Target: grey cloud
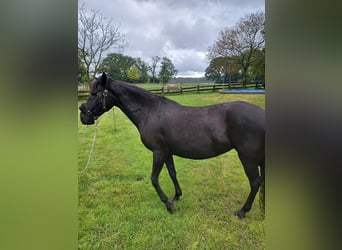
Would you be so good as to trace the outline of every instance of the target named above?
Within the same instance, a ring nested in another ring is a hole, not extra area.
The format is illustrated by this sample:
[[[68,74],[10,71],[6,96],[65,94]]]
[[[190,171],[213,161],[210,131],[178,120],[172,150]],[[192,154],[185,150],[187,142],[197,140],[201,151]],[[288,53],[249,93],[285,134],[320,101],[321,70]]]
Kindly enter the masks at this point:
[[[163,28],[162,33],[167,38],[173,43],[175,47],[182,49],[192,49],[205,50],[212,41],[213,36],[217,35],[215,31],[214,31],[217,27],[217,25],[213,25],[207,20],[203,18],[199,18],[194,21],[194,23],[190,23],[183,20],[181,20],[174,22],[167,26]]]
[[[142,3],[150,2],[151,3],[161,3],[165,6],[173,8],[195,8],[199,6],[203,7],[204,6],[228,5],[232,7],[239,6],[241,7],[252,6],[256,7],[264,4],[265,1],[261,0],[161,0],[163,1],[157,0],[134,0],[135,2]]]
[[[184,1],[178,0],[127,0],[123,1],[113,0],[79,0],[81,5],[84,2],[87,8],[99,9],[107,18],[112,18],[115,23],[121,23],[120,31],[125,34],[129,45],[123,53],[135,57],[139,57],[148,62],[152,56],[168,56],[172,60],[179,72],[179,75],[183,75],[187,72],[203,72],[207,66],[207,62],[203,59],[207,49],[217,38],[219,31],[226,27],[233,26],[239,18],[256,11],[264,9],[264,0],[188,0]]]

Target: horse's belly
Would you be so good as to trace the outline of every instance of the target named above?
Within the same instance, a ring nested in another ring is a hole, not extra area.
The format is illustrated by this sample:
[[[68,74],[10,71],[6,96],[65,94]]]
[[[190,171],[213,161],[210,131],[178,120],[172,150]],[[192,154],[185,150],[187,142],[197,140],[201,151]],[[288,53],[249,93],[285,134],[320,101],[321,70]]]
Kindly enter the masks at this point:
[[[226,152],[227,152],[232,149],[232,148],[229,142],[227,141],[224,143],[216,143],[212,141],[210,143],[201,141],[195,141],[197,142],[184,143],[183,145],[179,144],[176,144],[179,146],[173,146],[172,148],[172,152],[173,154],[184,158],[197,159],[205,159],[217,156]]]

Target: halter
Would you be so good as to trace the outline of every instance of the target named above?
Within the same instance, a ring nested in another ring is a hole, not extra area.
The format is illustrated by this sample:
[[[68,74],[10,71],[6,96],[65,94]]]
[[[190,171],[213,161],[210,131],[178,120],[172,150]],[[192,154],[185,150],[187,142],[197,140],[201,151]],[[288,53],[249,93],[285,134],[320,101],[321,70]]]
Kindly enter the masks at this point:
[[[103,110],[107,111],[106,104],[106,97],[108,96],[109,92],[107,88],[103,91],[102,95],[103,97],[102,104],[103,104],[102,106]],[[92,115],[92,111],[90,109],[86,109],[86,113],[88,116]]]
[[[106,83],[106,86],[102,93],[102,98],[103,96],[102,103],[102,108],[104,111],[108,111],[106,105],[106,98],[110,93],[110,91],[108,89],[108,80]],[[87,109],[89,108],[85,109],[85,113],[89,116],[90,116],[94,113],[90,110],[92,109]]]

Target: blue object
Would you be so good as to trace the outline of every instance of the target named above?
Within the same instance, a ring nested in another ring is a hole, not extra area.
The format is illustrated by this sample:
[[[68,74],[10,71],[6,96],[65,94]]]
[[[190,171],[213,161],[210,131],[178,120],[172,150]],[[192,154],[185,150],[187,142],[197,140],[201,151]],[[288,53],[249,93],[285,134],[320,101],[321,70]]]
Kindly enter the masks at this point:
[[[229,89],[231,90],[227,89],[223,89],[225,90],[220,90],[220,92],[224,94],[229,93],[227,94],[234,93],[265,93],[265,89]]]

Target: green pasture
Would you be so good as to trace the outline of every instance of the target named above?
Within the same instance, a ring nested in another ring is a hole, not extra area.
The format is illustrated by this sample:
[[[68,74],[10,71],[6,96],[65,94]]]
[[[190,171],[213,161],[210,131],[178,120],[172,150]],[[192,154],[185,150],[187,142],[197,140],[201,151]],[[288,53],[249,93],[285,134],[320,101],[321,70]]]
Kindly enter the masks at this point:
[[[175,157],[175,163],[178,177],[183,193],[176,206],[177,211],[173,214],[169,214],[151,184],[150,177],[152,162],[152,153],[144,147],[140,140],[139,133],[134,126],[119,109],[115,107],[115,117],[111,110],[103,115],[99,123],[95,149],[89,169],[83,174],[79,176],[79,239],[78,244],[80,249],[215,249],[265,249],[265,236],[263,215],[259,207],[259,199],[257,195],[252,209],[242,221],[232,214],[242,206],[249,192],[249,184],[235,150],[215,158],[204,160],[192,160]],[[193,94],[174,95],[167,97],[183,104],[192,106],[205,105],[236,100],[244,100],[265,107],[265,96],[261,94],[234,94],[202,93]],[[86,165],[94,134],[95,126],[85,126],[78,122],[78,136],[79,150],[78,156],[79,172]],[[173,185],[164,167],[159,179],[162,188],[169,197],[173,197],[174,193]]]

